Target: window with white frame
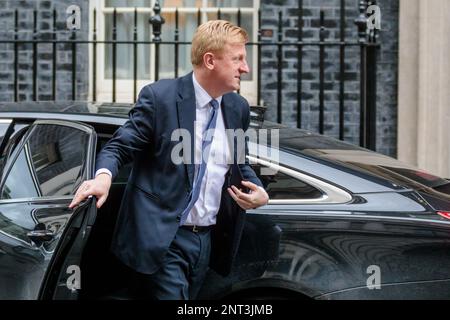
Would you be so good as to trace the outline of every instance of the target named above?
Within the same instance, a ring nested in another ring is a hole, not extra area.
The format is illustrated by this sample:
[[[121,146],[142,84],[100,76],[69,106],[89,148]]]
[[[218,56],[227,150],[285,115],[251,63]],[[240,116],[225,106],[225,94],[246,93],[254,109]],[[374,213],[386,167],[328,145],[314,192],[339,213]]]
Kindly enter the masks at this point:
[[[175,42],[176,10],[178,11],[178,33],[180,42],[190,42],[199,22],[202,23],[212,19],[220,18],[240,25],[248,31],[250,38],[250,42],[257,42],[259,0],[160,0],[161,14],[165,20],[162,29],[161,38],[163,43],[160,45],[159,78],[175,78],[175,44],[164,44],[164,42]],[[118,41],[133,41],[135,24],[137,32],[137,41],[151,41],[153,37],[152,28],[149,20],[153,13],[155,0],[90,0],[91,22],[93,23],[92,14],[94,7],[97,12],[96,25],[97,41],[112,41],[114,25],[113,21],[114,11],[116,9],[116,35]],[[116,45],[116,102],[133,102],[134,82],[134,63],[135,49],[132,43]],[[113,71],[113,45],[99,43],[96,50],[96,88],[96,100],[101,101],[112,101]],[[145,85],[155,81],[155,44],[138,44],[136,52],[137,62],[136,84],[137,92]],[[256,46],[248,45],[247,49],[248,63],[251,70],[249,74],[243,76],[240,93],[252,104],[256,104],[257,74],[257,53]],[[190,44],[180,44],[178,51],[178,77],[192,71],[190,60]],[[135,23],[135,8],[137,12],[137,19]],[[90,27],[91,38],[93,27]],[[95,54],[92,49],[91,55]]]

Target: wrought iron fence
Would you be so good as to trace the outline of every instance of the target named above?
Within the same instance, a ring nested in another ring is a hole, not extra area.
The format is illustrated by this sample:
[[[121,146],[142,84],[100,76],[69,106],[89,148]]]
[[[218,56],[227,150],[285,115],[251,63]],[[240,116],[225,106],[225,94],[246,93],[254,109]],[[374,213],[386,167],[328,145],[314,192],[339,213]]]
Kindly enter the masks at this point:
[[[319,39],[312,41],[303,39],[303,0],[299,0],[298,11],[297,41],[284,41],[283,36],[283,14],[281,10],[278,15],[278,30],[261,29],[261,9],[258,13],[258,36],[256,42],[249,42],[248,45],[256,49],[257,55],[256,77],[257,81],[257,101],[261,101],[262,92],[261,77],[262,68],[261,63],[261,54],[263,47],[276,47],[277,55],[276,71],[277,77],[276,120],[282,123],[283,97],[283,51],[287,47],[297,47],[297,94],[296,113],[297,127],[301,127],[302,121],[302,112],[303,72],[302,68],[303,50],[307,47],[318,47],[319,61],[318,69],[319,77],[319,132],[324,134],[325,116],[325,53],[328,48],[335,47],[339,48],[339,139],[344,140],[344,134],[345,56],[347,47],[360,47],[360,80],[360,145],[375,150],[376,116],[376,51],[378,47],[376,29],[369,30],[367,22],[368,18],[366,10],[370,5],[374,5],[377,1],[359,1],[359,16],[354,20],[358,31],[358,39],[345,39],[345,0],[340,1],[341,6],[339,23],[340,37],[339,41],[326,39],[325,15],[323,10],[320,11]],[[116,102],[117,90],[117,46],[123,44],[133,44],[133,101],[137,97],[138,63],[137,48],[142,45],[146,46],[155,45],[155,58],[154,62],[155,80],[159,80],[160,72],[160,45],[172,45],[175,59],[173,73],[175,77],[179,77],[179,56],[180,46],[190,45],[190,42],[180,41],[179,11],[175,10],[175,31],[173,41],[162,41],[161,37],[164,20],[157,0],[153,10],[154,14],[149,21],[152,26],[153,38],[146,41],[138,41],[137,10],[134,10],[134,19],[133,40],[117,40],[117,11],[113,11],[113,27],[111,40],[99,40],[96,27],[97,12],[94,8],[93,17],[92,40],[78,39],[75,30],[71,34],[71,38],[67,40],[57,39],[56,20],[56,11],[53,11],[53,21],[54,29],[51,39],[38,39],[36,12],[34,10],[33,39],[27,40],[18,39],[19,30],[18,17],[18,10],[15,11],[15,30],[14,39],[0,40],[0,43],[12,43],[14,47],[14,100],[18,102],[18,56],[21,45],[31,44],[33,53],[32,72],[32,94],[33,100],[37,100],[38,88],[37,82],[38,44],[47,43],[52,45],[52,100],[56,99],[57,44],[67,44],[72,52],[71,70],[72,88],[71,93],[74,100],[77,96],[77,48],[84,43],[92,46],[92,97],[95,102],[97,98],[98,77],[97,72],[97,52],[99,44],[110,44],[112,48],[112,102]],[[278,41],[267,41],[262,38],[269,32],[275,32]],[[239,25],[242,18],[240,9],[236,12]],[[197,10],[198,25],[201,21],[201,10]],[[217,18],[222,18],[220,8],[217,12]]]

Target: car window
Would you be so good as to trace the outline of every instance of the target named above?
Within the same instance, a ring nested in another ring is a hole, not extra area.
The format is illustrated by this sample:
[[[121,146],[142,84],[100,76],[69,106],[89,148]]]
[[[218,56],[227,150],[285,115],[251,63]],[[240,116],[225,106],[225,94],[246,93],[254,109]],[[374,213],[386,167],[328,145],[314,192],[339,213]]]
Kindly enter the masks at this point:
[[[2,146],[2,143],[5,135],[10,124],[9,122],[1,122],[0,120],[0,146]],[[4,160],[4,157],[1,153],[0,155],[0,173],[2,168]]]
[[[0,122],[0,144],[1,146],[2,141],[7,130],[10,125],[10,123],[5,121],[6,122]]]
[[[413,182],[421,184],[430,187],[434,188],[448,184],[448,180],[442,178],[429,173],[419,169],[396,167],[382,166],[382,168],[386,169],[395,173],[398,174],[397,178],[401,177],[405,177]],[[403,178],[403,183],[409,186],[414,187],[411,182]]]
[[[0,155],[0,177],[7,157],[17,145],[21,138],[25,133],[29,126],[29,124],[23,123],[14,122],[14,124],[12,128],[12,132],[10,132],[9,140],[3,142],[4,145]],[[0,140],[5,139],[5,135],[8,128],[4,128],[4,130],[0,132]],[[1,127],[1,122],[0,125]]]
[[[322,197],[323,193],[316,188],[298,179],[279,171],[268,174],[266,174],[272,170],[261,170],[265,166],[259,165],[252,166],[259,177],[271,200],[304,199],[314,199]],[[262,171],[265,174],[261,174]]]
[[[45,124],[36,125],[17,156],[11,169],[7,175],[6,179],[1,191],[1,199],[8,199],[72,195],[76,186],[81,182],[89,139],[89,134],[75,128],[61,125]]]

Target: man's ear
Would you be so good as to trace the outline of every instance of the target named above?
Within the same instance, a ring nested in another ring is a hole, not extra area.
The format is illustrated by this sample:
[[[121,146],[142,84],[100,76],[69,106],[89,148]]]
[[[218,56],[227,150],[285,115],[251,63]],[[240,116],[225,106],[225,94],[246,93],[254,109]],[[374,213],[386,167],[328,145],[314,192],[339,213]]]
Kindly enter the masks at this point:
[[[215,58],[213,53],[209,52],[208,52],[203,55],[203,63],[206,68],[210,70],[213,70],[214,68],[214,60]]]

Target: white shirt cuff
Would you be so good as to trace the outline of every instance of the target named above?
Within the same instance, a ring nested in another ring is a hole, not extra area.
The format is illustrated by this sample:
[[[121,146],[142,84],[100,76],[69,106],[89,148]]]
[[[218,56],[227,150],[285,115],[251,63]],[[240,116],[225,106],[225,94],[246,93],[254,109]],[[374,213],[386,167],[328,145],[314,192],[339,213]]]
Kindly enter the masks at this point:
[[[112,175],[111,171],[105,168],[100,168],[102,169],[98,169],[95,174],[95,178],[96,177],[100,174],[105,173],[109,175],[111,178],[112,176]]]

